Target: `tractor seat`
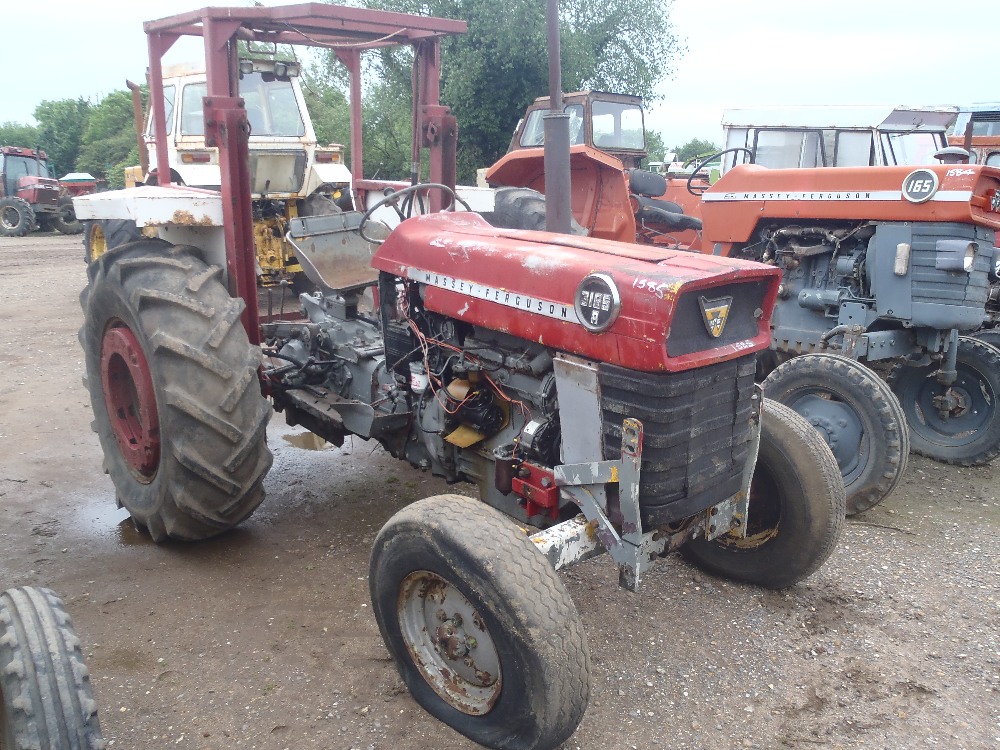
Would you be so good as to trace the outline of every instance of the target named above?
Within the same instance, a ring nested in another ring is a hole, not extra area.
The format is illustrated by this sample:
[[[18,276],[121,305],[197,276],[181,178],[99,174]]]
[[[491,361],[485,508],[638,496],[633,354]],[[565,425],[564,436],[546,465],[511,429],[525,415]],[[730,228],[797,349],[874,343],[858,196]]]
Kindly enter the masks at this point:
[[[639,208],[636,212],[636,218],[652,223],[665,225],[673,230],[680,231],[688,229],[702,230],[702,220],[684,214],[680,204],[658,198],[666,192],[667,184],[664,175],[634,168],[628,171],[630,192],[638,203]]]
[[[640,195],[633,195],[640,206],[635,214],[637,219],[643,220],[655,224],[664,224],[673,230],[680,231],[690,229],[701,230],[703,225],[701,219],[684,214],[682,208],[674,202],[647,197]]]

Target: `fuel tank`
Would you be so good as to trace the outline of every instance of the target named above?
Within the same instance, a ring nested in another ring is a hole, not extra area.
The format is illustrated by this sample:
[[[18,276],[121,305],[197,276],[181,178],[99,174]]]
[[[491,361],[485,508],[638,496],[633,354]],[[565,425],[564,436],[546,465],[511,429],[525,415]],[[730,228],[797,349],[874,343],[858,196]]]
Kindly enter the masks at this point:
[[[766,348],[770,341],[769,322],[781,276],[779,269],[755,263],[648,246],[542,232],[494,228],[477,214],[458,212],[418,216],[401,223],[375,253],[371,263],[377,269],[420,284],[426,309],[476,325],[508,333],[562,351],[644,372],[678,372],[729,360]]]

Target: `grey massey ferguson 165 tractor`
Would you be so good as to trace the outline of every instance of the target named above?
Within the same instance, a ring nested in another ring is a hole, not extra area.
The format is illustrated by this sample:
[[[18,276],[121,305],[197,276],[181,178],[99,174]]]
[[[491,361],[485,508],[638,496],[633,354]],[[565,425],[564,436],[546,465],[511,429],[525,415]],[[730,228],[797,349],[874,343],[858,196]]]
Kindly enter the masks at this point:
[[[106,746],[102,736],[90,681],[80,642],[61,600],[50,590],[31,587],[17,587],[0,593],[0,750],[103,750]]]
[[[209,538],[241,523],[260,505],[271,458],[264,435],[272,409],[338,446],[348,434],[377,441],[392,455],[449,480],[475,483],[481,499],[447,494],[418,501],[394,515],[378,533],[369,563],[373,611],[388,650],[414,698],[431,714],[481,745],[517,750],[555,748],[574,732],[588,704],[590,659],[582,621],[556,570],[606,550],[619,567],[621,585],[633,591],[658,558],[676,550],[711,573],[778,589],[816,572],[835,547],[845,515],[845,494],[834,456],[815,430],[791,410],[762,398],[754,382],[756,352],[766,348],[781,271],[760,264],[549,232],[501,229],[460,206],[454,191],[455,120],[438,101],[440,41],[465,29],[465,22],[318,4],[272,8],[212,8],[147,23],[155,138],[165,138],[160,56],[180,34],[204,35],[207,61],[206,140],[222,170],[221,194],[162,184],[77,199],[78,216],[91,221],[130,221],[156,235],[110,249],[89,265],[81,334],[95,423],[119,502],[155,540]],[[369,210],[295,218],[288,236],[316,292],[300,295],[300,318],[259,316],[255,280],[246,114],[238,95],[237,39],[332,46],[351,74],[351,152],[356,204]],[[391,186],[362,178],[360,50],[410,44],[414,61],[414,165],[429,164],[429,182]],[[403,214],[392,231],[371,216],[387,205]]]

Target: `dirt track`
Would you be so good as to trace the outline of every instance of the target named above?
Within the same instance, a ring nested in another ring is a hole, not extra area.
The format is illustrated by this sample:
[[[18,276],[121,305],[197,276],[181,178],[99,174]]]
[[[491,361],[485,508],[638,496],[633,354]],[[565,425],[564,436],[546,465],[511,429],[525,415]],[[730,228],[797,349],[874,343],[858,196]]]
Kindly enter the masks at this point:
[[[21,240],[1,239],[0,359],[5,375],[0,398],[0,586],[49,585],[64,597],[84,644],[110,748],[252,748],[411,749],[475,747],[419,710],[402,687],[378,635],[368,602],[367,559],[373,536],[394,511],[412,500],[455,489],[411,469],[361,440],[320,451],[294,447],[302,439],[276,417],[268,431],[276,462],[266,482],[268,500],[237,532],[207,543],[152,545],[116,508],[91,420],[77,331],[83,319],[76,298],[86,282],[79,237],[37,234]],[[974,750],[1000,747],[1000,505],[997,499],[1000,467],[958,470],[912,456],[905,481],[884,504],[848,522],[841,545],[820,573],[786,593],[768,592],[711,578],[675,558],[659,563],[637,596],[618,589],[616,570],[603,557],[563,574],[585,622],[594,664],[591,705],[580,728],[565,747],[592,750],[611,748],[940,748]]]

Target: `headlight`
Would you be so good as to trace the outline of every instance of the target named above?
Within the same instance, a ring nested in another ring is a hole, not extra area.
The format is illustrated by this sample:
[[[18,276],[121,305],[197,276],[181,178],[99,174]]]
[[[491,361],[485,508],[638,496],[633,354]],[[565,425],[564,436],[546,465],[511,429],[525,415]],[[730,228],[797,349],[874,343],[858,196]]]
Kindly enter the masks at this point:
[[[935,267],[940,270],[972,272],[978,247],[977,243],[964,240],[939,240],[936,244],[936,258]]]

